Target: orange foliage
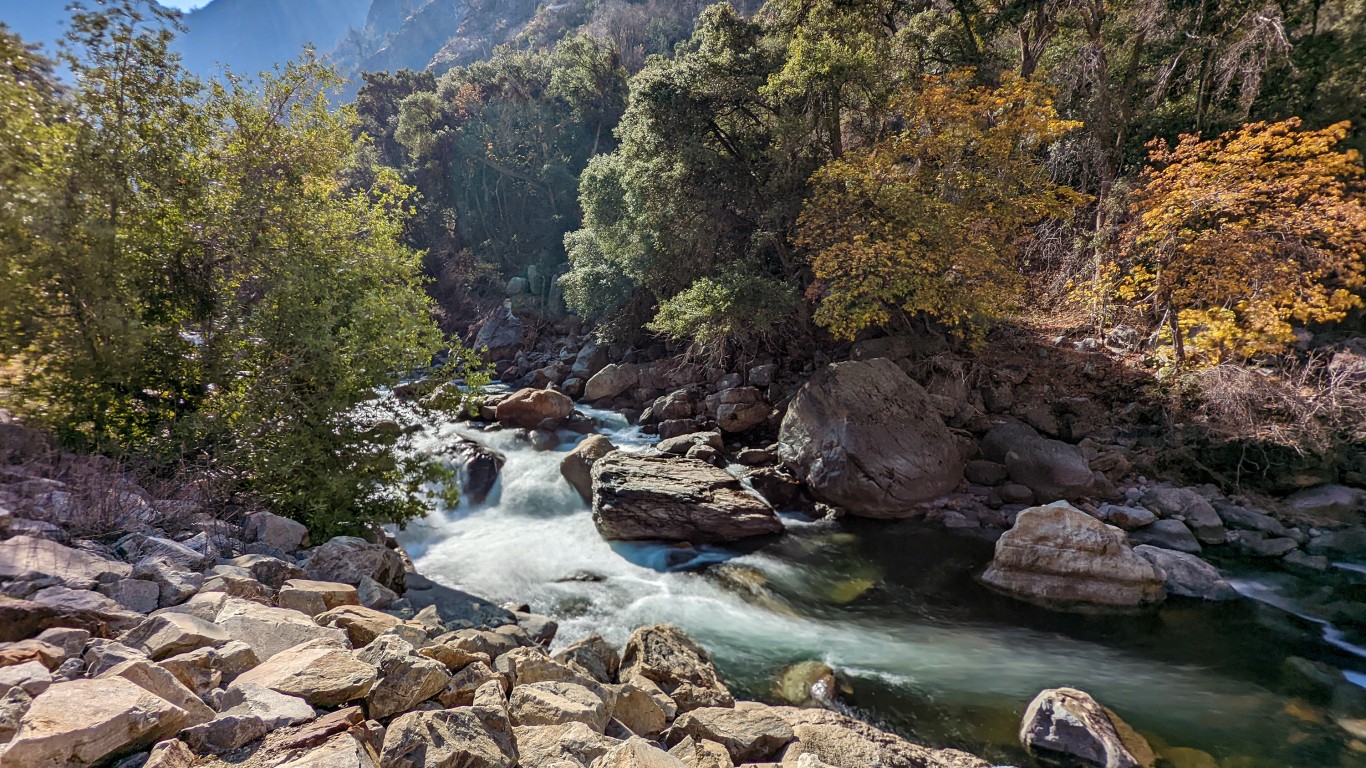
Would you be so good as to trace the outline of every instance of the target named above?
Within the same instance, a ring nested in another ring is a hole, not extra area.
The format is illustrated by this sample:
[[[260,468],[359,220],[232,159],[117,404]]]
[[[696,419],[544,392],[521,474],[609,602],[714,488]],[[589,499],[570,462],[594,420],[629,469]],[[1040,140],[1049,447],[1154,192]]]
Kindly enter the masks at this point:
[[[1366,286],[1366,208],[1363,199],[1361,156],[1354,150],[1334,150],[1348,135],[1347,121],[1319,130],[1302,130],[1299,119],[1249,124],[1211,140],[1184,135],[1174,149],[1159,140],[1151,143],[1150,167],[1143,173],[1124,235],[1122,254],[1127,275],[1120,287],[1122,297],[1147,305],[1159,317],[1165,317],[1178,359],[1211,362],[1284,351],[1294,340],[1292,323],[1340,321],[1350,309],[1362,306],[1361,290]]]

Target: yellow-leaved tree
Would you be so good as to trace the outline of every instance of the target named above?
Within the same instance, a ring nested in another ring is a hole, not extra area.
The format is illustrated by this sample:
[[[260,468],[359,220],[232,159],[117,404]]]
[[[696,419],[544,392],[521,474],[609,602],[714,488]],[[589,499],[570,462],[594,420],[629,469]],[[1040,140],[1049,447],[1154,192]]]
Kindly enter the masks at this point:
[[[1000,315],[1012,305],[1022,287],[1016,260],[1018,242],[1027,227],[1049,217],[1063,215],[1083,200],[1074,190],[1050,181],[1040,150],[1081,124],[1059,119],[1045,85],[1008,74],[997,88],[974,85],[972,70],[959,70],[944,76],[927,77],[919,88],[896,101],[906,129],[824,166],[812,178],[812,190],[799,219],[797,244],[809,252],[815,277],[811,296],[821,301],[814,318],[838,337],[852,338],[861,330],[917,315],[927,315],[949,325]]]
[[[1335,322],[1363,303],[1361,293],[1366,284],[1366,215],[1361,158],[1357,151],[1335,149],[1349,135],[1347,121],[1318,130],[1305,130],[1297,118],[1274,123],[1256,122],[1212,139],[1183,135],[1174,148],[1159,140],[1151,143],[1150,166],[1143,173],[1119,252],[1126,275],[1119,285],[1120,296],[1153,313],[1169,339],[1178,363],[1208,364],[1285,351],[1295,340],[1292,324]]]

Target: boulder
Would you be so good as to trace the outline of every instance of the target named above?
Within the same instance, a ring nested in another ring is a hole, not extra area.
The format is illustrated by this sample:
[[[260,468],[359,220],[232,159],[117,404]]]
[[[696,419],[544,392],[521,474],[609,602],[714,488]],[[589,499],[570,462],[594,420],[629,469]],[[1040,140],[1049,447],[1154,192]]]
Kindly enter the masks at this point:
[[[512,690],[507,709],[514,725],[529,726],[563,725],[572,722],[583,723],[597,733],[603,733],[608,722],[608,711],[606,703],[598,694],[586,687],[568,682],[547,681],[516,685]]]
[[[1129,537],[1132,543],[1148,545],[1194,555],[1201,552],[1202,548],[1196,537],[1182,521],[1171,519],[1157,521],[1131,532]]]
[[[23,716],[32,704],[33,697],[18,688],[13,688],[0,696],[0,755],[3,755],[4,744],[8,743],[19,729]]]
[[[272,730],[314,720],[317,715],[311,706],[301,698],[283,694],[253,683],[244,683],[230,687],[223,695],[220,701],[220,710],[224,715],[254,716],[259,718]]]
[[[131,577],[132,567],[127,564],[102,558],[84,551],[70,548],[51,540],[24,535],[19,535],[0,542],[0,582],[45,581],[50,585],[55,584],[75,589],[93,589],[97,583]]]
[[[688,768],[734,768],[733,760],[725,747],[714,742],[706,741],[698,742],[688,735],[669,749],[669,754],[678,759]],[[820,766],[809,765],[810,759],[800,764],[797,768],[820,768]]]
[[[1123,531],[1107,525],[1063,502],[1032,508],[1020,512],[1014,526],[997,541],[993,560],[981,578],[985,584],[1018,598],[1054,608],[1129,608],[1160,602],[1165,596],[1162,578],[1148,561],[1132,550]]]
[[[762,401],[749,403],[723,403],[718,406],[716,414],[717,423],[724,432],[731,433],[739,433],[747,431],[761,425],[767,421],[771,413],[771,407]]]
[[[513,728],[520,766],[524,768],[572,768],[576,766],[586,766],[609,751],[617,744],[618,740],[602,735],[581,722],[572,722],[560,725],[538,726],[520,726]]]
[[[796,706],[831,706],[840,697],[839,685],[833,669],[823,662],[808,660],[791,665],[782,670],[775,681],[774,693],[778,699]]]
[[[98,585],[98,591],[129,610],[138,613],[149,613],[159,608],[161,588],[155,581],[140,579],[121,579],[111,583],[106,583]]]
[[[1036,499],[1041,501],[1074,500],[1095,495],[1098,491],[1096,478],[1082,449],[1078,446],[1041,436],[1031,427],[1016,422],[996,426],[984,436],[981,448],[986,458],[999,461],[1005,465],[1012,482],[1029,488]]]
[[[612,540],[654,540],[687,541],[695,544],[725,542],[783,532],[783,523],[768,505],[751,493],[733,476],[704,462],[693,459],[634,455],[618,451],[600,458],[592,467],[594,521],[603,537]]]
[[[272,768],[376,768],[378,754],[363,733],[352,731],[345,731],[333,735],[322,743],[305,751],[297,757]]]
[[[591,768],[690,768],[678,758],[660,749],[650,742],[637,736],[620,743],[608,752],[591,763]]]
[[[146,655],[141,652],[114,641],[105,639],[93,639],[88,645],[83,657],[86,667],[86,674],[90,677],[97,677],[112,668],[127,661],[140,660],[146,660]]]
[[[573,401],[567,396],[552,389],[534,389],[528,388],[517,391],[497,404],[494,416],[503,427],[535,429],[547,421],[558,424],[573,414]]]
[[[469,706],[473,704],[476,692],[485,684],[491,681],[497,681],[505,693],[509,687],[507,677],[493,670],[486,662],[477,661],[465,666],[451,677],[446,687],[439,695],[438,699],[443,706],[450,708]]]
[[[817,499],[846,509],[851,514],[874,517],[899,517],[911,514],[915,506],[951,491],[961,481],[964,464],[958,444],[931,405],[925,391],[892,361],[882,358],[866,361],[832,364],[812,377],[798,392],[787,409],[779,434],[779,455]]]
[[[525,337],[525,324],[513,313],[510,303],[506,303],[481,324],[473,339],[473,349],[478,350],[487,350],[488,359],[497,359],[513,353],[522,343]]]
[[[379,762],[380,768],[513,768],[517,763],[516,751],[487,726],[473,709],[463,708],[423,712],[411,712],[398,717],[387,727]]]
[[[290,579],[283,584],[277,596],[277,603],[279,607],[300,612],[306,615],[315,617],[339,606],[356,606],[360,604],[357,588],[348,584],[300,579]]]
[[[1086,693],[1075,688],[1045,689],[1032,700],[1024,714],[1019,735],[1022,745],[1042,763],[1068,768],[1152,768],[1154,759],[1151,748],[1125,724]]]
[[[49,607],[59,614],[82,616],[103,624],[116,633],[125,631],[141,623],[145,617],[127,610],[112,600],[96,592],[80,589],[70,589],[58,586],[53,586],[39,590],[30,596],[31,600]],[[90,628],[78,622],[74,624],[59,624],[55,626],[76,626],[82,628]]]
[[[315,616],[315,620],[319,625],[343,629],[354,647],[364,647],[381,635],[400,623],[399,619],[391,615],[371,608],[351,605],[338,607]]]
[[[723,745],[736,763],[759,762],[772,758],[795,737],[793,730],[785,721],[761,707],[740,709],[725,707],[704,707],[685,713],[675,720],[668,739],[675,743],[684,736],[689,736],[698,741],[711,741]]]
[[[125,678],[113,677],[93,680],[76,680],[55,685],[35,700],[21,721],[19,729],[0,758],[5,765],[27,768],[62,768],[90,765],[145,749],[195,723],[190,713]]]
[[[459,439],[444,448],[443,453],[452,459],[453,463],[460,468],[461,478],[460,491],[470,504],[479,504],[485,501],[497,481],[502,468],[506,462],[506,458],[502,453],[473,441],[465,439]]]
[[[259,554],[248,554],[227,560],[225,566],[241,570],[230,572],[235,576],[246,575],[272,590],[278,590],[287,580],[306,577],[304,571],[291,562],[267,555]]]
[[[637,675],[654,682],[676,702],[679,712],[703,706],[730,706],[734,700],[718,676],[709,654],[680,629],[671,625],[662,624],[638,628],[629,639],[622,655],[620,678],[626,681]]]
[[[369,577],[386,588],[401,594],[405,591],[405,570],[402,557],[394,550],[379,544],[374,544],[357,537],[342,536],[334,538],[311,551],[304,570],[309,578],[320,581],[337,582],[353,585],[358,585],[363,577]]]
[[[1168,594],[1217,601],[1237,599],[1238,593],[1220,574],[1216,568],[1195,555],[1146,545],[1134,546],[1135,552],[1150,562],[1162,577]]]
[[[220,660],[216,651],[206,647],[169,657],[158,662],[158,666],[168,671],[180,682],[197,696],[202,698],[211,691],[221,686],[223,678]]]
[[[137,563],[142,561],[153,560],[171,563],[191,571],[196,571],[212,563],[212,558],[201,552],[173,540],[161,537],[132,533],[120,539],[115,545],[115,550],[125,556],[131,562]]]
[[[320,707],[335,707],[347,702],[364,698],[370,691],[378,676],[376,668],[356,658],[352,652],[325,641],[316,640],[301,644],[281,652],[263,663],[239,676],[233,686],[255,684],[284,694],[301,698],[310,704]]]
[[[698,445],[704,445],[717,450],[723,449],[724,445],[722,433],[714,431],[691,432],[673,437],[663,439],[656,445],[656,449],[662,453],[681,456],[685,455]]]
[[[1270,515],[1257,510],[1229,503],[1215,502],[1214,507],[1227,528],[1257,531],[1273,537],[1288,537],[1293,534],[1278,520]]]
[[[571,367],[571,374],[586,381],[607,365],[609,361],[608,350],[594,341],[588,341],[579,350]]]
[[[652,738],[663,732],[677,715],[677,705],[653,681],[638,675],[616,686],[611,717],[636,735]]]
[[[186,726],[208,721],[213,718],[214,712],[192,691],[185,686],[168,671],[144,659],[138,659],[121,663],[102,673],[99,679],[123,678],[173,704],[186,712],[188,718]]]
[[[33,660],[0,668],[0,695],[15,689],[21,690],[31,697],[38,696],[49,688],[53,681],[50,671],[41,661]]]
[[[783,753],[783,766],[850,768],[877,766],[888,768],[991,768],[991,764],[966,753],[950,749],[932,749],[913,744],[898,736],[885,732],[847,716],[824,709],[803,709],[792,707],[767,707],[767,712],[780,718],[792,728],[795,739]]]
[[[1285,499],[1285,505],[1291,512],[1308,516],[1322,522],[1353,523],[1366,522],[1366,489],[1354,488],[1342,485],[1324,485],[1300,491]]]
[[[1158,522],[1155,514],[1143,507],[1126,506],[1111,504],[1103,504],[1099,507],[1097,517],[1102,521],[1128,531],[1133,531]]]
[[[380,635],[369,645],[355,653],[357,659],[377,668],[379,677],[366,697],[367,710],[371,718],[380,719],[412,709],[422,702],[435,697],[445,689],[451,677],[442,663],[415,653],[413,645],[394,635]]]
[[[1144,503],[1164,518],[1179,516],[1200,542],[1206,544],[1221,544],[1225,542],[1226,534],[1222,519],[1209,501],[1191,488],[1156,487],[1149,490],[1144,497]]]
[[[630,364],[608,364],[588,379],[585,388],[584,399],[588,401],[594,401],[605,398],[613,398],[636,386],[639,379],[639,372],[637,366]]]
[[[617,679],[617,674],[620,667],[620,655],[613,646],[605,641],[600,635],[595,633],[564,648],[553,655],[555,660],[585,672],[601,683],[609,683]]]
[[[168,613],[150,617],[118,638],[120,643],[140,651],[153,660],[158,660],[200,648],[222,646],[234,638],[222,627],[189,614],[177,613]]]
[[[213,622],[223,628],[231,638],[246,643],[261,661],[266,661],[279,652],[308,641],[317,640],[346,643],[346,633],[339,629],[320,626],[308,616],[297,611],[266,606],[239,598],[225,597],[222,606],[215,614]]]
[[[216,755],[231,751],[264,737],[271,730],[261,717],[249,714],[234,714],[224,713],[212,720],[186,729],[178,735],[197,754]]]
[[[287,553],[294,552],[306,543],[308,535],[307,528],[299,522],[268,512],[256,512],[248,518],[247,534],[255,541]]]
[[[182,741],[175,739],[169,739],[157,743],[150,752],[142,768],[193,768],[197,758],[192,749]]]
[[[593,434],[588,436],[570,451],[560,463],[560,473],[588,504],[592,502],[592,486],[591,467],[597,460],[617,449],[606,436]]]

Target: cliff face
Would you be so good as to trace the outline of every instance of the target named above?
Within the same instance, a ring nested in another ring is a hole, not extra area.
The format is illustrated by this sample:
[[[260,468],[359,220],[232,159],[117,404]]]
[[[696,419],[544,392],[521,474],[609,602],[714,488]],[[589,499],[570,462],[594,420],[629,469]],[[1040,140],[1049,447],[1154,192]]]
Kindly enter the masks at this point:
[[[435,69],[440,71],[489,57],[496,46],[512,41],[537,14],[538,1],[534,0],[431,0],[416,7],[401,0],[374,0],[366,32],[367,38],[379,48],[361,60],[359,70]]]

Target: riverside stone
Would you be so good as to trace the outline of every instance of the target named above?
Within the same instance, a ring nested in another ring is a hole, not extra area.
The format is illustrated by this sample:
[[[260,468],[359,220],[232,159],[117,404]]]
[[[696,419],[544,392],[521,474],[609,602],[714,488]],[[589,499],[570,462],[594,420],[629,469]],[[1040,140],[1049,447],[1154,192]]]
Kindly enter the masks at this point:
[[[512,768],[517,761],[515,748],[510,748],[489,729],[472,709],[449,709],[427,712],[409,712],[395,719],[386,730],[379,762],[380,768]]]
[[[560,463],[560,473],[588,504],[592,502],[592,484],[591,467],[597,460],[617,449],[608,438],[602,435],[589,435],[570,451]]]
[[[867,768],[871,766],[886,766],[892,768],[992,768],[991,764],[966,753],[950,749],[932,749],[920,746],[847,716],[824,709],[785,707],[765,707],[766,712],[778,717],[792,727],[795,740],[783,751],[783,766],[799,765],[803,768],[813,759],[835,768]],[[742,703],[741,707],[762,705]]]
[[[618,451],[601,458],[592,466],[594,522],[604,538],[615,540],[660,540],[717,543],[783,532],[783,523],[767,504],[751,493],[733,476],[702,461],[684,458],[633,455]]]
[[[1203,550],[1196,537],[1182,521],[1172,519],[1160,520],[1130,533],[1131,543],[1147,545],[1189,554],[1198,554]]]
[[[713,741],[725,747],[735,762],[740,763],[761,761],[771,758],[795,738],[793,730],[785,721],[763,708],[741,709],[721,707],[704,707],[682,714],[674,723],[670,733],[670,740],[675,742],[685,735],[700,741]]]
[[[526,726],[562,725],[570,722],[581,722],[599,734],[605,730],[608,720],[608,712],[605,701],[593,691],[583,686],[564,682],[548,681],[516,686],[512,691],[508,707],[510,717],[515,725]]]
[[[27,768],[66,768],[93,764],[144,749],[197,722],[185,710],[125,678],[113,677],[93,680],[77,680],[56,685],[35,700],[21,721],[19,729],[0,758],[5,765]]]
[[[473,662],[452,676],[444,690],[440,692],[438,699],[443,706],[452,708],[472,705],[477,691],[488,682],[497,681],[505,694],[510,686],[507,678],[494,670],[485,662]]]
[[[139,613],[150,613],[159,607],[161,588],[155,581],[140,579],[121,579],[115,582],[98,585],[98,591],[131,611]]]
[[[535,429],[548,420],[557,424],[573,414],[573,401],[567,396],[552,389],[534,389],[529,388],[519,390],[498,403],[495,410],[495,417],[502,426],[526,429]]]
[[[538,726],[518,726],[513,729],[518,753],[518,764],[523,768],[569,768],[573,766],[587,766],[594,760],[610,751],[619,741],[597,732],[579,721],[560,725]]]
[[[1148,561],[1133,552],[1122,530],[1107,525],[1063,502],[1027,509],[1019,514],[1014,526],[997,541],[993,560],[981,578],[984,583],[1018,598],[1052,607],[1133,607],[1159,602],[1165,595],[1162,578]]]
[[[730,693],[720,681],[709,654],[680,629],[671,625],[661,624],[637,629],[629,639],[622,655],[620,673],[621,679],[628,680],[637,674],[654,682],[675,701],[680,712],[700,706],[730,706],[734,701]]]
[[[222,627],[189,614],[168,613],[150,617],[118,638],[120,643],[140,651],[156,661],[200,648],[222,646],[234,638]]]
[[[377,637],[400,623],[398,618],[380,611],[360,606],[341,606],[315,616],[315,621],[322,626],[341,628],[355,647],[362,647],[369,644]]]
[[[734,768],[733,760],[725,747],[714,742],[708,741],[698,741],[687,735],[670,749],[668,754],[681,760],[687,768]],[[808,768],[803,764],[799,764],[797,768]]]
[[[185,686],[170,672],[144,659],[136,659],[119,664],[102,673],[99,679],[124,678],[166,700],[183,710],[189,718],[188,726],[213,719],[214,713],[195,693]]]
[[[130,577],[133,569],[128,564],[102,558],[83,551],[64,546],[51,540],[24,535],[19,535],[0,542],[0,582],[32,581],[39,579],[55,579],[57,583],[69,588],[88,589],[103,581],[113,581]]]
[[[377,668],[356,658],[353,653],[326,640],[314,640],[287,649],[238,677],[234,685],[253,683],[287,695],[296,696],[315,706],[332,707],[365,697],[373,687],[378,676]]]
[[[1151,748],[1137,735],[1085,692],[1069,688],[1045,689],[1029,704],[1023,718],[1019,736],[1022,745],[1038,759],[1052,765],[1092,768],[1151,768],[1153,761]]]
[[[621,743],[593,762],[590,768],[688,768],[688,766],[676,757],[660,749],[644,739],[636,736]]]
[[[553,654],[553,659],[582,670],[601,683],[609,683],[616,679],[621,662],[619,653],[598,634],[594,633],[588,637],[571,644]]]
[[[193,751],[184,742],[177,739],[168,739],[158,743],[153,747],[148,756],[147,761],[141,768],[192,768],[197,758]]]
[[[400,594],[404,592],[406,575],[402,558],[396,551],[381,544],[374,544],[357,537],[342,536],[334,538],[312,550],[304,569],[309,578],[320,581],[337,582],[353,585],[358,585],[363,577],[369,577],[382,586]]]
[[[636,735],[652,738],[663,732],[677,715],[677,705],[655,683],[647,678],[637,675],[616,687],[611,716]]]
[[[1150,562],[1163,578],[1166,589],[1169,594],[1215,601],[1237,599],[1238,593],[1219,573],[1215,567],[1191,554],[1145,545],[1134,547],[1135,552]]]
[[[283,584],[277,596],[277,603],[279,607],[301,612],[309,616],[317,616],[329,610],[345,605],[360,605],[357,587],[348,584],[298,579],[290,579]]]
[[[241,683],[231,687],[221,696],[220,711],[225,715],[252,716],[259,717],[268,728],[276,729],[310,721],[316,718],[316,711],[302,698],[284,694],[254,683]]]
[[[305,544],[308,534],[307,527],[296,521],[268,512],[258,512],[248,518],[247,531],[253,540],[287,553],[293,552]]]
[[[192,651],[167,658],[158,662],[158,666],[170,672],[180,682],[196,695],[202,698],[221,685],[223,677],[217,652],[211,648],[200,648]]]
[[[318,625],[308,616],[297,611],[260,605],[254,602],[228,597],[217,612],[213,621],[224,629],[231,638],[247,643],[262,662],[284,650],[312,640],[324,640],[345,643],[348,638],[343,630]]]
[[[198,754],[216,755],[231,751],[265,736],[271,730],[260,717],[249,714],[233,714],[225,713],[210,721],[188,728],[180,732],[179,737]]]
[[[109,631],[121,632],[131,628],[142,622],[144,616],[129,611],[114,601],[96,592],[80,589],[75,590],[59,586],[53,586],[39,590],[29,597],[32,601],[50,607],[56,614],[78,616],[106,625]],[[88,625],[78,620],[76,626],[89,629]]]
[[[874,517],[901,517],[912,513],[916,505],[951,491],[962,479],[964,464],[957,442],[932,407],[924,390],[891,360],[879,359],[831,364],[811,378],[795,395],[783,420],[779,436],[779,456],[807,486],[816,499],[844,508],[852,514]]]
[[[588,379],[585,386],[584,399],[590,401],[615,397],[636,386],[639,380],[639,369],[634,364],[608,364],[602,368]]]
[[[0,695],[14,689],[20,689],[30,696],[36,697],[50,687],[53,681],[52,675],[46,666],[40,661],[35,660],[0,668]]]
[[[416,654],[411,644],[396,635],[381,635],[370,644],[355,653],[356,658],[377,668],[379,677],[366,697],[367,711],[372,718],[382,718],[411,709],[419,704],[440,694],[452,678],[442,663]]]
[[[1226,538],[1226,533],[1222,519],[1208,500],[1192,489],[1160,486],[1151,489],[1144,495],[1144,503],[1164,518],[1168,518],[1178,515],[1182,517],[1186,525],[1202,544],[1223,544]]]

